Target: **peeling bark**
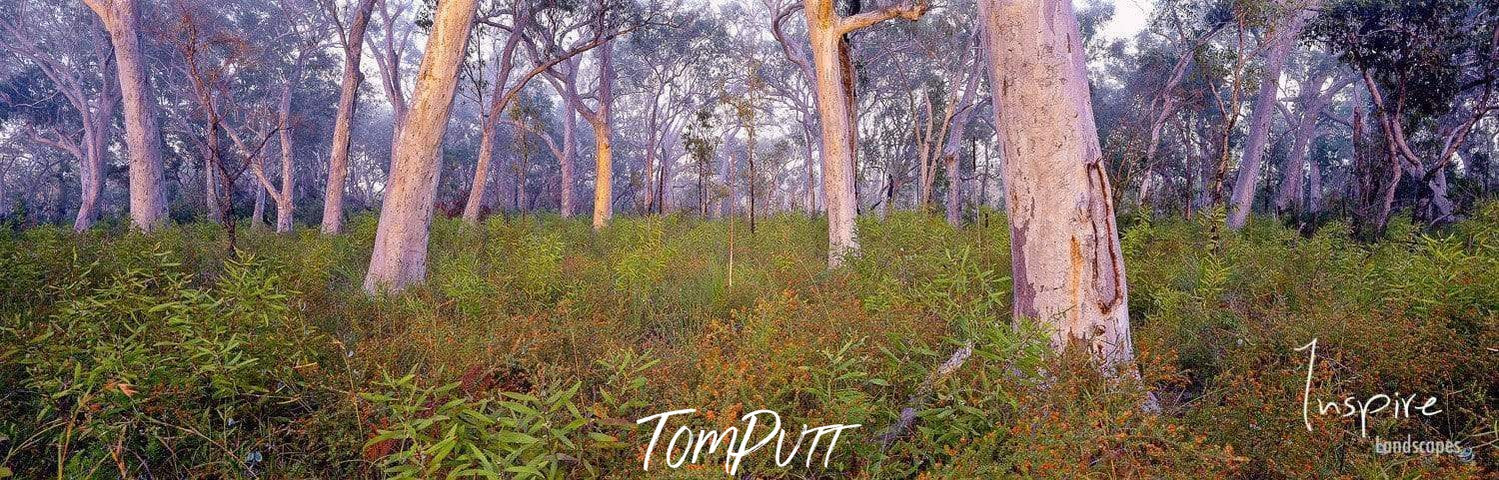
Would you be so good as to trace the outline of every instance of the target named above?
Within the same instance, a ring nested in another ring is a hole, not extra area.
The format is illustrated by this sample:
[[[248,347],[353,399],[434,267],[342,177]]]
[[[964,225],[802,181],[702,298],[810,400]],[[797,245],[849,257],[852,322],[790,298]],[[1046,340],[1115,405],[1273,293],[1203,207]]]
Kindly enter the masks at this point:
[[[848,16],[834,14],[832,0],[807,0],[804,5],[816,78],[817,107],[822,127],[823,182],[828,220],[829,242],[828,259],[830,269],[843,265],[846,256],[858,249],[855,220],[857,209],[855,166],[857,149],[851,72],[847,69],[846,34],[897,17],[915,21],[928,9],[925,3],[906,4]]]
[[[1059,350],[1074,344],[1084,346],[1111,371],[1135,373],[1125,277],[1109,182],[1103,168],[1077,22],[1069,0],[981,0],[980,17],[986,47],[990,55],[989,75],[999,136],[1004,153],[1004,177],[1011,228],[1015,318],[1035,318],[1051,328],[1053,346]]]

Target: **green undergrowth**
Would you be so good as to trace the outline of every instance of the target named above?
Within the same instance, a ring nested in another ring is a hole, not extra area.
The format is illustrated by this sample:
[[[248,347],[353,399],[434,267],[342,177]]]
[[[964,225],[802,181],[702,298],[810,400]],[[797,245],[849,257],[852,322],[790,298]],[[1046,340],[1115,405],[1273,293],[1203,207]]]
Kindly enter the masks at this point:
[[[376,228],[373,216],[355,217],[344,235],[244,233],[241,253],[229,259],[216,226],[190,223],[147,235],[42,228],[0,234],[0,477],[37,478],[725,478],[722,455],[679,469],[665,469],[658,445],[650,473],[641,470],[651,431],[634,420],[680,407],[699,410],[682,424],[721,430],[754,409],[776,410],[793,437],[800,425],[862,424],[845,435],[827,466],[776,465],[769,451],[749,456],[739,471],[755,478],[1109,478],[1481,477],[1494,472],[1499,376],[1499,206],[1489,205],[1470,219],[1440,232],[1424,232],[1397,218],[1387,239],[1370,245],[1351,241],[1345,225],[1327,224],[1309,239],[1268,219],[1216,240],[1207,219],[1122,219],[1131,318],[1143,382],[1099,376],[1084,357],[1052,354],[1044,330],[1010,318],[1009,232],[1002,215],[987,211],[969,227],[954,230],[936,217],[909,212],[859,221],[861,253],[840,270],[826,270],[826,224],[794,213],[762,219],[752,234],[746,222],[705,221],[681,216],[622,218],[595,234],[586,221],[545,215],[489,219],[476,229],[440,219],[432,227],[428,282],[399,295],[368,298],[359,289]],[[1319,340],[1311,397],[1337,400],[1395,392],[1439,396],[1441,415],[1371,419],[1364,439],[1355,419],[1312,416],[1310,433],[1301,418],[1308,357],[1295,348]],[[1476,448],[1473,457],[1374,454],[1373,437],[1459,440]],[[975,354],[951,376],[933,376],[935,369],[969,341]],[[912,428],[883,443],[882,436],[908,405],[919,413]],[[1147,387],[1162,404],[1158,414],[1139,409]]]

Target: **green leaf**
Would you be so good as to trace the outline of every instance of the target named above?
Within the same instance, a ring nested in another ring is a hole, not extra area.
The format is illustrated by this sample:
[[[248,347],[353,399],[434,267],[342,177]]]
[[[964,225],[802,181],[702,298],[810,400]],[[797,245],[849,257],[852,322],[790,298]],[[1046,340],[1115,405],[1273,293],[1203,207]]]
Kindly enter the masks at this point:
[[[518,432],[501,432],[496,435],[497,439],[502,442],[520,444],[526,445],[535,443],[539,441],[537,438],[527,434]]]

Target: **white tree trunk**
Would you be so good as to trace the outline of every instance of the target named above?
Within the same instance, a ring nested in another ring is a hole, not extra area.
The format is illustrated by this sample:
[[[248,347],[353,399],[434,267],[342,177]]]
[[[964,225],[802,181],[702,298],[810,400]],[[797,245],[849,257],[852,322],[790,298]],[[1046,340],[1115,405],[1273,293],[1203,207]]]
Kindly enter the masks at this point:
[[[384,198],[369,268],[364,284],[366,292],[398,291],[425,278],[429,229],[434,206],[433,201],[439,174],[437,156],[448,120],[467,40],[476,11],[477,0],[445,0],[438,5],[427,44],[426,53],[419,68],[415,97],[399,136],[392,161],[392,170]]]
[[[336,234],[342,232],[344,193],[349,172],[348,157],[353,119],[357,106],[359,89],[364,77],[360,70],[364,37],[376,0],[361,0],[355,10],[349,31],[344,39],[344,49],[345,59],[338,108],[335,120],[327,181],[325,191],[321,230],[325,234]]]
[[[1244,227],[1252,207],[1257,188],[1260,166],[1265,153],[1270,126],[1278,98],[1279,77],[1286,61],[1305,23],[1316,13],[1302,8],[1288,13],[1289,17],[1279,24],[1273,33],[1272,44],[1267,55],[1265,67],[1252,109],[1249,132],[1232,194],[1231,210],[1227,223],[1228,229],[1235,230]],[[1307,8],[1316,6],[1314,1],[1308,3]]]
[[[831,269],[842,265],[846,256],[858,249],[856,226],[857,200],[855,193],[856,144],[854,127],[853,86],[844,69],[846,52],[843,39],[846,34],[895,17],[901,17],[914,21],[924,14],[927,7],[924,3],[908,4],[845,17],[835,14],[833,0],[806,0],[805,6],[816,84],[817,107],[822,127],[823,182],[828,220],[829,243],[828,260]]]
[[[988,74],[994,89],[993,101],[1004,160],[1004,177],[1011,230],[1015,317],[1035,318],[1051,328],[1053,347],[1061,349],[1078,342],[1108,366],[1121,369],[1134,369],[1125,273],[1107,175],[1101,161],[1081,38],[1070,0],[980,0],[980,19],[990,63]]]
[[[279,192],[273,192],[276,205],[277,214],[276,233],[288,233],[292,231],[294,210],[294,187],[295,181],[293,164],[295,160],[291,117],[291,91],[292,81],[284,84],[278,112],[280,125],[279,138],[281,154],[281,175]]]
[[[139,14],[136,0],[85,0],[86,4],[97,14],[110,34],[124,109],[127,148],[131,156],[129,167],[130,193],[130,209],[133,226],[143,231],[150,231],[163,225],[166,219],[166,202],[161,147],[161,134],[156,118],[155,105],[145,68],[137,27]]]
[[[856,214],[856,200],[854,196],[854,171],[855,153],[852,143],[852,127],[849,123],[851,104],[851,93],[841,80],[840,51],[841,35],[833,30],[829,17],[817,18],[818,27],[811,28],[814,65],[817,73],[817,102],[821,124],[821,142],[823,185],[828,222],[829,242],[828,260],[830,269],[842,266],[845,256],[858,249],[855,220]],[[808,1],[809,24],[815,20],[810,11],[820,2]]]
[[[574,201],[575,185],[576,129],[577,113],[569,100],[564,107],[563,122],[563,153],[560,159],[561,180],[560,195],[560,213],[563,218],[571,218],[575,211]]]

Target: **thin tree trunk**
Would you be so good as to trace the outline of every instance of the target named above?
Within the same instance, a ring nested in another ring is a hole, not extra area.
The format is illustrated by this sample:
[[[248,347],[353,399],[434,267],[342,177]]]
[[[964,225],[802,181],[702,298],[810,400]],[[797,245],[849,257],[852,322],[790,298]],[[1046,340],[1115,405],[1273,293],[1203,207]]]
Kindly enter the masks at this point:
[[[292,231],[294,210],[294,149],[291,119],[291,88],[292,82],[288,81],[283,87],[282,97],[279,107],[281,166],[280,192],[274,192],[274,198],[277,208],[277,222],[275,232],[280,233],[288,233]]]
[[[425,278],[429,229],[434,205],[433,200],[439,176],[437,156],[448,120],[468,37],[476,11],[477,0],[445,0],[437,6],[425,54],[419,69],[415,98],[397,143],[388,187],[386,191],[364,288],[369,294],[384,291],[396,292]]]
[[[563,121],[563,155],[559,160],[561,164],[560,213],[563,218],[571,218],[574,214],[575,171],[576,141],[576,129],[577,113],[569,99],[564,107]]]
[[[1075,343],[1085,347],[1111,371],[1136,376],[1130,330],[1126,280],[1108,177],[1103,164],[1091,103],[1083,47],[1070,0],[980,0],[980,20],[990,60],[989,77],[996,89],[993,100],[999,137],[1004,150],[1004,175],[1012,240],[1014,318],[1035,318],[1051,328],[1053,346],[1059,350]]]
[[[357,106],[359,89],[364,78],[360,70],[364,38],[375,0],[361,0],[354,12],[354,17],[344,42],[344,54],[345,58],[338,109],[336,114],[324,201],[321,230],[325,234],[336,234],[342,232],[344,193],[349,172],[348,157],[353,119]]]
[[[1271,122],[1278,98],[1279,78],[1284,65],[1305,23],[1314,13],[1309,8],[1315,8],[1316,1],[1312,0],[1305,8],[1289,13],[1290,17],[1273,32],[1274,38],[1251,113],[1249,134],[1233,191],[1231,210],[1227,223],[1229,229],[1236,230],[1244,227],[1252,207],[1257,188],[1260,164],[1264,156]]]

